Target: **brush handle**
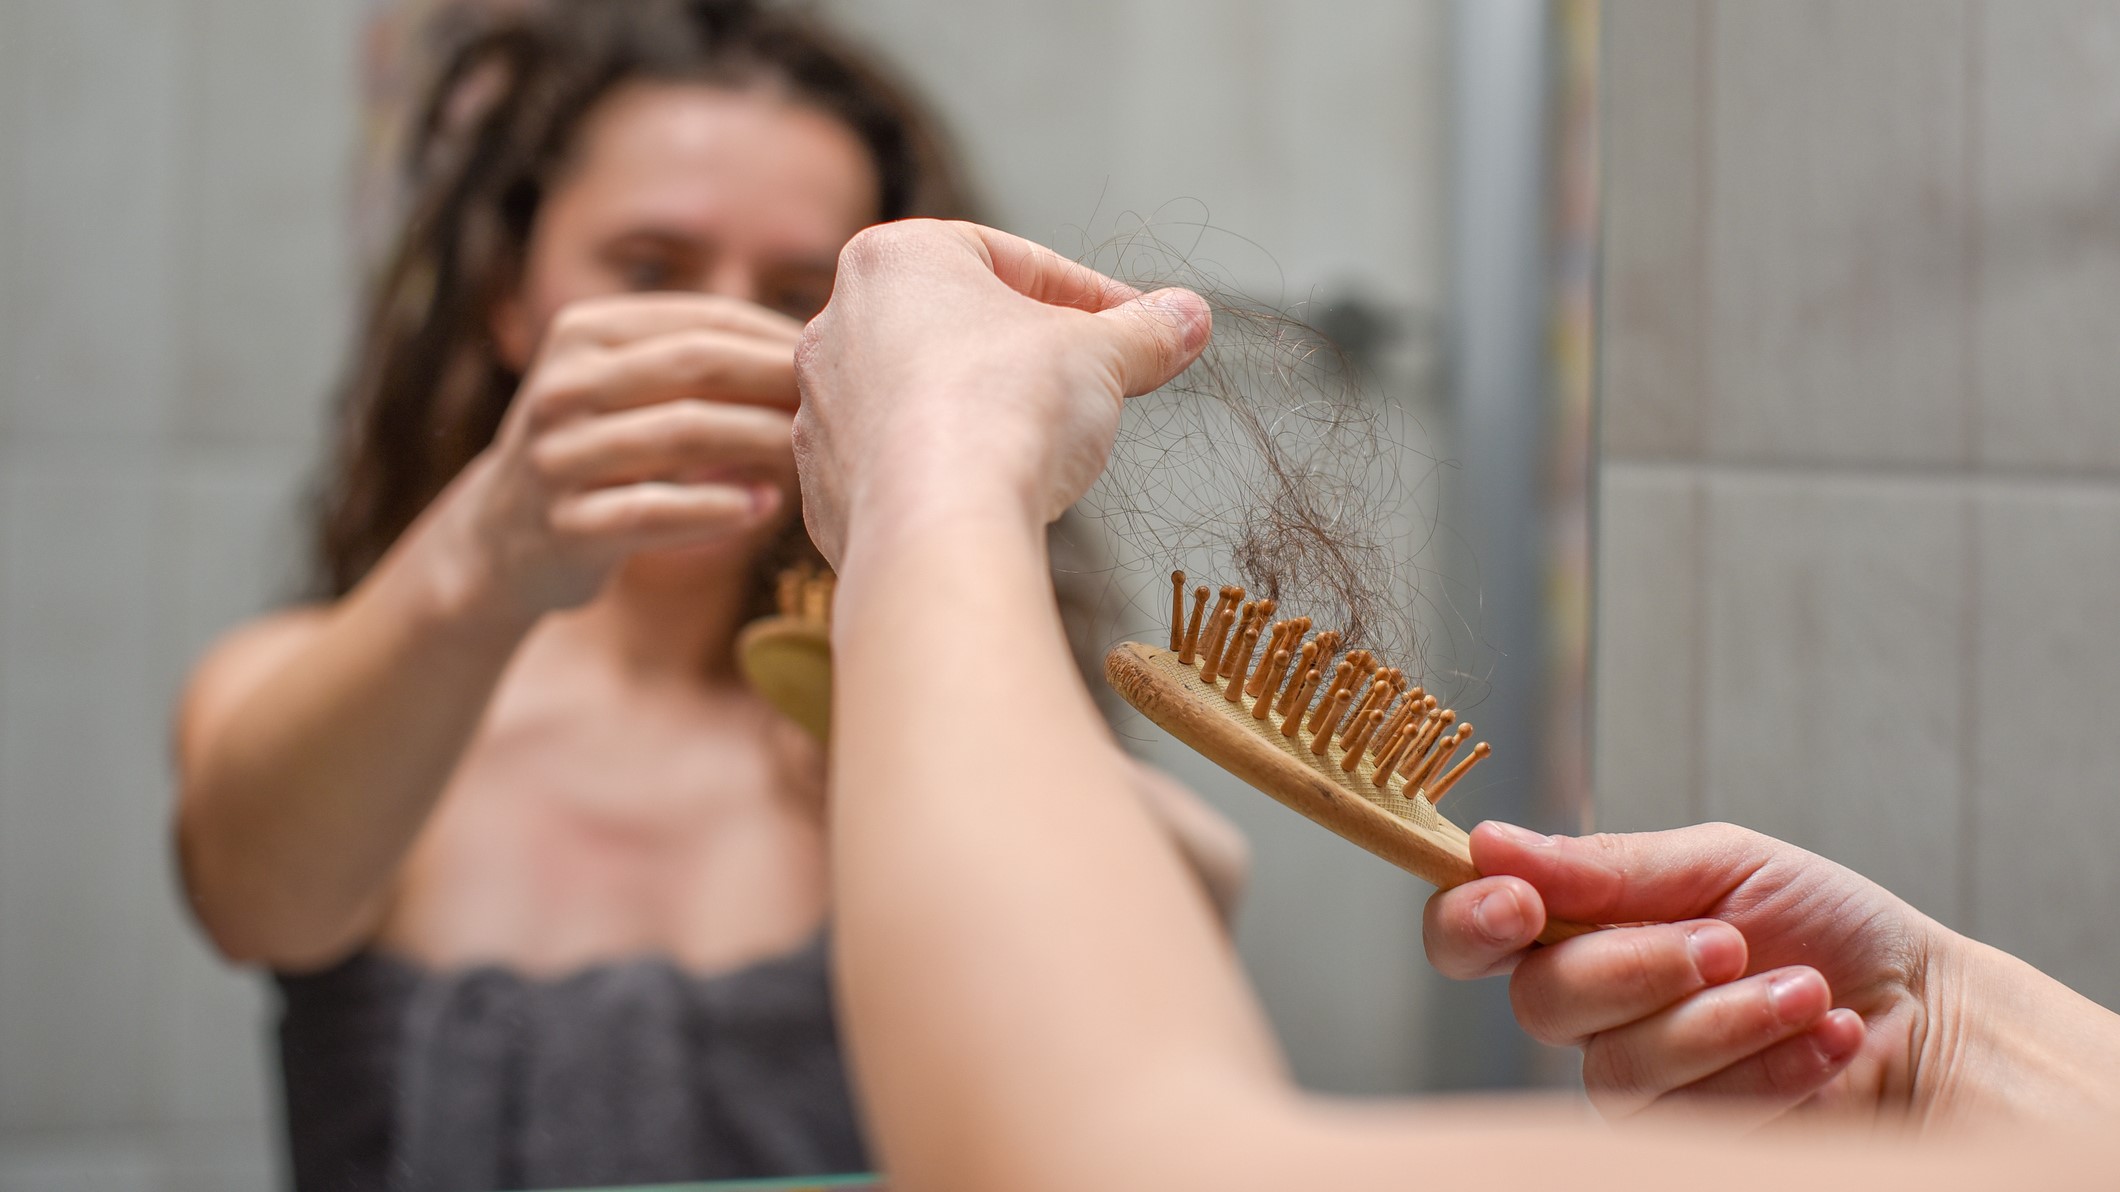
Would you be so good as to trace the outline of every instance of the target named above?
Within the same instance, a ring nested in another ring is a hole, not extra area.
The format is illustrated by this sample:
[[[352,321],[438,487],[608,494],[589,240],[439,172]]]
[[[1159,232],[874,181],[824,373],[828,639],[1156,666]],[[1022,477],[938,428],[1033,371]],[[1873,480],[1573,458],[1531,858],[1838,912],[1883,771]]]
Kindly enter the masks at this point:
[[[1249,704],[1232,704],[1173,652],[1131,641],[1117,646],[1106,658],[1106,678],[1111,687],[1132,706],[1201,755],[1310,820],[1443,890],[1480,877],[1471,860],[1468,835],[1416,792],[1410,797],[1395,787],[1377,793],[1373,787],[1373,767],[1363,759],[1351,776],[1339,768],[1344,755],[1335,742],[1319,757],[1251,715]],[[1549,944],[1594,930],[1591,926],[1552,921],[1539,938]]]

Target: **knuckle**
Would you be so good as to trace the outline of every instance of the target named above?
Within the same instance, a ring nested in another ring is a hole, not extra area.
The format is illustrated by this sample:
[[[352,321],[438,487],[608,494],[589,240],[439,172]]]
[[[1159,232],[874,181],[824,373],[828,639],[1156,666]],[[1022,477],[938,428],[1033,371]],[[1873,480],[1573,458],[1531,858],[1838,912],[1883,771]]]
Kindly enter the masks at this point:
[[[1656,928],[1629,931],[1618,941],[1616,950],[1609,962],[1611,967],[1610,978],[1614,984],[1639,996],[1655,997],[1664,993],[1665,977],[1671,966],[1666,962],[1668,954]]]
[[[555,346],[572,344],[593,338],[602,321],[602,308],[594,301],[573,303],[561,309],[552,319],[549,336]]]
[[[1548,965],[1538,963],[1541,957],[1535,954],[1519,965],[1511,977],[1509,991],[1512,1010],[1524,1032],[1542,1043],[1557,1046],[1573,1046],[1583,1042],[1581,1037],[1565,1029],[1557,1020],[1554,1011],[1556,988]]]
[[[714,385],[726,380],[730,372],[730,364],[724,340],[720,334],[707,330],[694,330],[679,334],[671,348],[671,366],[682,377],[695,384]]]
[[[521,401],[533,426],[548,426],[571,415],[586,404],[595,391],[594,379],[587,367],[570,362],[554,364],[541,369],[525,387]]]
[[[1765,1056],[1763,1079],[1775,1095],[1791,1101],[1810,1096],[1837,1074],[1842,1065],[1814,1037],[1803,1036],[1774,1049]]]
[[[1775,849],[1781,843],[1753,830],[1733,823],[1717,821],[1702,824],[1680,830],[1693,834],[1713,851],[1725,854],[1756,854]]]
[[[568,473],[572,455],[571,450],[564,441],[548,435],[537,437],[531,440],[525,453],[525,458],[532,475],[539,480],[549,483],[561,479]]]
[[[696,399],[680,399],[669,404],[657,411],[656,425],[648,430],[648,437],[669,446],[686,450],[695,450],[722,445],[729,436],[729,420],[710,403]]]
[[[1599,1106],[1601,1112],[1610,1113],[1638,1102],[1645,1093],[1654,1091],[1647,1087],[1650,1074],[1633,1050],[1616,1040],[1599,1035],[1588,1041],[1583,1050],[1583,1078],[1586,1089],[1595,1100],[1601,1096],[1604,1100]]]
[[[905,233],[905,223],[871,225],[859,232],[846,243],[840,254],[840,266],[858,273],[865,267],[891,255],[894,245]]]
[[[1773,1041],[1781,1032],[1767,984],[1756,980],[1736,987],[1729,996],[1719,997],[1712,1002],[1707,1027],[1708,1032],[1714,1037],[1733,1042],[1746,1041],[1761,1044]]]
[[[580,515],[571,505],[559,504],[547,508],[543,519],[545,534],[556,543],[564,546],[574,544],[586,536]]]
[[[806,325],[797,340],[793,361],[798,384],[803,384],[806,378],[819,369],[829,327],[833,319],[833,309],[829,306]]]

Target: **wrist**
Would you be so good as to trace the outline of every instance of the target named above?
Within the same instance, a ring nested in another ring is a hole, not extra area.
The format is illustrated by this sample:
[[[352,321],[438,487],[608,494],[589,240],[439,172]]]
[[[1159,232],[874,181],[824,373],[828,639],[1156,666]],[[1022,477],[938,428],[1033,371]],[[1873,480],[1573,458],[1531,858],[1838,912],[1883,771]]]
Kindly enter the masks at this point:
[[[2120,1111],[2120,1083],[2112,1075],[2120,1069],[2120,1016],[2095,1004],[2042,971],[2008,953],[1949,931],[1938,931],[1943,938],[1928,969],[1928,1026],[1921,1048],[1916,1104],[1928,1122],[2065,1120]]]
[[[847,514],[848,554],[899,550],[931,541],[949,541],[967,534],[1007,534],[1043,539],[1043,521],[1026,485],[1017,484],[976,464],[966,465],[939,453],[871,478],[849,504]]]
[[[525,597],[510,581],[492,544],[493,535],[483,531],[475,515],[476,503],[462,495],[482,478],[476,474],[482,462],[475,460],[457,482],[448,487],[400,543],[404,549],[386,557],[386,567],[404,577],[408,618],[424,635],[447,641],[502,644],[512,648],[548,610]]]

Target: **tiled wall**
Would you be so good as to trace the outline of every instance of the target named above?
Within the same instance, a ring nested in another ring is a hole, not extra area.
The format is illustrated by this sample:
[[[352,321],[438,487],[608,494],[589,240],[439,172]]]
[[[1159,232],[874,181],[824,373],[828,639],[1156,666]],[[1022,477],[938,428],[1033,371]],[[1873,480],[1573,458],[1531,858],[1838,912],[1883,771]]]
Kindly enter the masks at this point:
[[[349,274],[341,252],[359,2],[285,4],[276,0],[71,0],[0,5],[0,1189],[247,1189],[273,1184],[266,1004],[258,985],[215,964],[176,908],[168,844],[167,728],[171,698],[189,660],[215,632],[284,594],[293,578],[293,514],[340,349]]]
[[[2110,909],[2119,904],[2120,718],[2120,6],[2088,0],[1608,0],[1597,790],[1604,827],[1645,828],[1723,817],[1783,836],[1865,871],[1945,921],[2022,955],[2119,1008],[2120,960]]]
[[[243,1191],[275,1182],[269,996],[211,959],[177,909],[166,838],[168,708],[187,665],[213,635],[288,592],[299,550],[294,518],[343,342],[353,278],[344,247],[357,121],[351,106],[363,21],[379,0],[10,0],[0,4],[0,1190]],[[1071,227],[1109,231],[1121,211],[1207,218],[1271,247],[1234,265],[1276,265],[1288,299],[1351,278],[1399,310],[1432,311],[1441,283],[1436,210],[1437,3],[1172,0],[1154,5],[863,1],[837,7],[926,84],[959,130],[1001,221],[1066,245]],[[1303,1076],[1334,1088],[1400,1088],[1419,1081],[1423,968],[1413,927],[1422,888],[1385,866],[1348,865],[1345,846],[1226,780],[1208,791],[1260,837],[1259,880],[1241,940]],[[1404,913],[1317,929],[1328,907],[1396,904]]]

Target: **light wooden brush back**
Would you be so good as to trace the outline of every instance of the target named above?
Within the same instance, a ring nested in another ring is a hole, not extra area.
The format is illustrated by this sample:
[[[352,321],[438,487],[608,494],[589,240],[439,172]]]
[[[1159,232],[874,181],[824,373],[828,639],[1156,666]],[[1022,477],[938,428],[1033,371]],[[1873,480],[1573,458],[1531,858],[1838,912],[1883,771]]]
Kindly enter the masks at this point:
[[[1208,586],[1195,588],[1187,615],[1184,572],[1175,572],[1170,645],[1123,642],[1106,657],[1106,680],[1129,704],[1203,756],[1314,822],[1443,889],[1479,877],[1470,856],[1470,837],[1436,806],[1491,749],[1484,741],[1465,749],[1473,729],[1426,691],[1364,649],[1340,654],[1340,636],[1329,630],[1312,635],[1310,618],[1274,620],[1274,600],[1247,601],[1242,587],[1223,587],[1211,612]],[[1555,922],[1541,938],[1549,943],[1589,928]]]

